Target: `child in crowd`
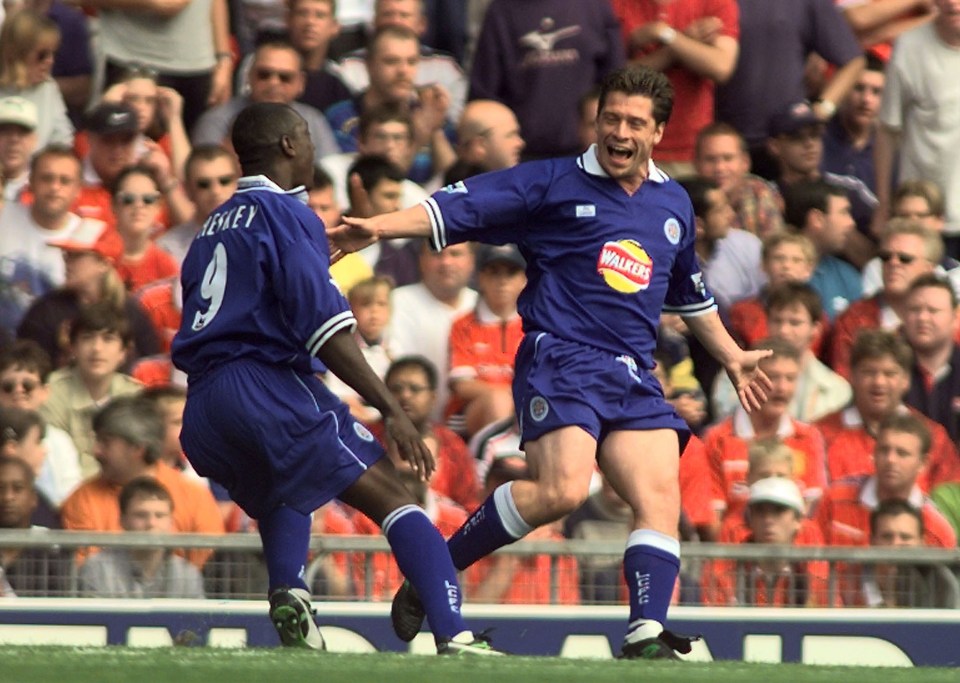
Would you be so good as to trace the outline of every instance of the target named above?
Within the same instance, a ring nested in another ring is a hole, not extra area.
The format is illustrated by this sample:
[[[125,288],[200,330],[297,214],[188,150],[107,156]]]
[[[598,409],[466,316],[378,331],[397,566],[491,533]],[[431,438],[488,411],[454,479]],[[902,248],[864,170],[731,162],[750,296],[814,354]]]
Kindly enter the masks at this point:
[[[72,323],[70,329],[70,346],[75,360],[74,365],[56,371],[50,376],[49,397],[40,410],[48,424],[67,431],[80,455],[81,474],[86,477],[96,473],[100,468],[94,456],[94,436],[91,422],[93,414],[116,397],[138,393],[142,387],[140,383],[119,371],[126,359],[127,347],[132,341],[129,324],[125,315],[108,303],[97,303],[84,308]]]
[[[355,337],[367,362],[382,379],[394,355],[384,334],[390,320],[390,295],[393,288],[393,282],[387,277],[375,276],[362,281],[349,290],[347,297],[357,322]],[[380,417],[379,411],[365,404],[357,393],[329,371],[325,376],[324,380],[328,388],[349,406],[352,414],[358,419],[367,423],[379,421]]]
[[[33,412],[39,411],[50,395],[47,381],[51,372],[51,362],[45,351],[33,340],[18,340],[0,350],[0,409],[16,409]],[[37,488],[54,507],[58,507],[81,480],[78,452],[71,438],[63,429],[47,424],[43,430],[43,443],[46,453],[39,470],[35,471]]]

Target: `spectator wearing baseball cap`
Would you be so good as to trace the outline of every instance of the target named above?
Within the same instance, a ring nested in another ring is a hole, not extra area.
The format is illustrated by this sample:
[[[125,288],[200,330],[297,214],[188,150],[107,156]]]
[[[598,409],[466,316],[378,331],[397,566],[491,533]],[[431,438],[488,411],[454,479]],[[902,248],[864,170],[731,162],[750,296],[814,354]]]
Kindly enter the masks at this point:
[[[476,308],[453,322],[450,335],[450,379],[451,395],[446,412],[449,427],[469,437],[490,423],[510,417],[514,411],[511,387],[514,371],[514,358],[522,336],[522,322],[517,311],[517,300],[526,283],[526,261],[515,245],[507,244],[498,246],[483,245],[477,253],[478,272],[477,279],[480,294]]]
[[[872,257],[876,249],[869,231],[873,212],[877,204],[877,198],[864,181],[854,176],[821,171],[824,153],[824,140],[825,124],[819,119],[811,103],[805,100],[791,103],[779,110],[770,118],[767,150],[777,163],[779,171],[777,185],[782,195],[786,196],[791,187],[801,182],[822,180],[845,191],[850,198],[850,212],[857,225],[857,232],[851,234],[842,253],[852,263],[860,269]]]
[[[37,132],[38,118],[36,106],[27,99],[17,96],[10,96],[0,99],[0,188],[2,192],[0,203],[19,201],[22,193],[28,182],[30,159],[37,147]]]
[[[826,606],[831,603],[827,590],[828,566],[826,562],[810,561],[792,562],[777,558],[772,552],[771,557],[761,560],[738,563],[731,560],[714,560],[705,564],[701,580],[704,604],[729,606],[738,605],[773,606]],[[805,520],[806,506],[798,484],[790,478],[775,476],[757,480],[750,486],[745,519],[749,533],[741,543],[786,546],[823,546],[822,537],[816,525]]]
[[[84,186],[74,210],[82,216],[98,219],[113,227],[116,223],[112,202],[111,190],[124,169],[140,163],[149,167],[157,179],[158,187],[167,204],[157,220],[163,228],[169,227],[172,218],[177,223],[193,218],[194,208],[177,179],[165,154],[141,133],[136,111],[124,103],[104,102],[88,113],[83,126],[89,148],[83,159]]]
[[[17,330],[17,338],[33,339],[48,353],[56,367],[63,367],[70,361],[71,352],[63,331],[85,306],[103,302],[123,312],[129,322],[133,344],[127,355],[127,368],[136,358],[158,354],[160,349],[156,331],[143,309],[134,298],[128,296],[115,267],[123,255],[123,242],[117,233],[103,222],[88,218],[82,220],[75,230],[64,236],[48,242],[63,251],[66,273],[64,286],[38,298],[28,310]]]

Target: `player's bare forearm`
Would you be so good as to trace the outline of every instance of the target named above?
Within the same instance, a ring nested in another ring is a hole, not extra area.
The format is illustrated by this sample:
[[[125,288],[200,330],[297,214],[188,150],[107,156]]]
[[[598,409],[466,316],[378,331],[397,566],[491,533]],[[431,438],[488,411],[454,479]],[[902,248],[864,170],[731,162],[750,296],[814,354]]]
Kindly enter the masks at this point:
[[[742,350],[726,329],[719,315],[715,310],[708,313],[692,316],[683,316],[683,321],[703,345],[706,350],[721,364],[725,367],[738,358]]]
[[[401,411],[394,397],[366,361],[351,333],[345,330],[341,330],[333,335],[320,349],[317,356],[335,375],[352,388],[369,404],[377,408],[386,418]]]
[[[366,218],[344,216],[342,225],[326,229],[327,238],[335,248],[334,252],[353,253],[380,240],[408,237],[430,237],[432,229],[427,210],[420,204],[398,211]]]

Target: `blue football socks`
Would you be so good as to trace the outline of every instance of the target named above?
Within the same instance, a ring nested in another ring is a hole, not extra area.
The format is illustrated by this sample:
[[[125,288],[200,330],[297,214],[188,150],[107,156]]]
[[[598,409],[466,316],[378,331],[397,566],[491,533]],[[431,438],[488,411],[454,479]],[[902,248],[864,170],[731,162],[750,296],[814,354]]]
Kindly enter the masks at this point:
[[[634,530],[629,536],[624,556],[624,574],[629,594],[630,621],[629,628],[647,631],[643,637],[656,637],[662,631],[680,568],[680,543],[675,539],[652,529]]]
[[[480,559],[500,548],[516,541],[530,533],[533,529],[520,515],[511,492],[512,482],[508,482],[497,488],[448,541],[451,557],[457,570],[463,571]]]
[[[310,541],[311,517],[283,505],[257,521],[268,571],[270,591],[280,587],[301,588],[310,591],[303,579]]]
[[[436,639],[448,639],[467,629],[461,615],[462,594],[456,573],[443,538],[422,509],[414,505],[405,505],[390,513],[383,521],[382,530],[390,544],[400,570],[417,591],[433,633]]]

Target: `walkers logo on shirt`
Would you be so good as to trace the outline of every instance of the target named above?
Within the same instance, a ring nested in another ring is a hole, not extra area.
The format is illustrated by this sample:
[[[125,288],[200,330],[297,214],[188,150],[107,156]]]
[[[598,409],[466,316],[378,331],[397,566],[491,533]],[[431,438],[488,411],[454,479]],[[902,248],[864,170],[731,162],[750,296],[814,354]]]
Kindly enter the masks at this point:
[[[650,285],[653,269],[653,261],[640,244],[633,240],[608,241],[603,247],[598,258],[597,270],[608,286],[621,293],[635,293],[645,289]]]

